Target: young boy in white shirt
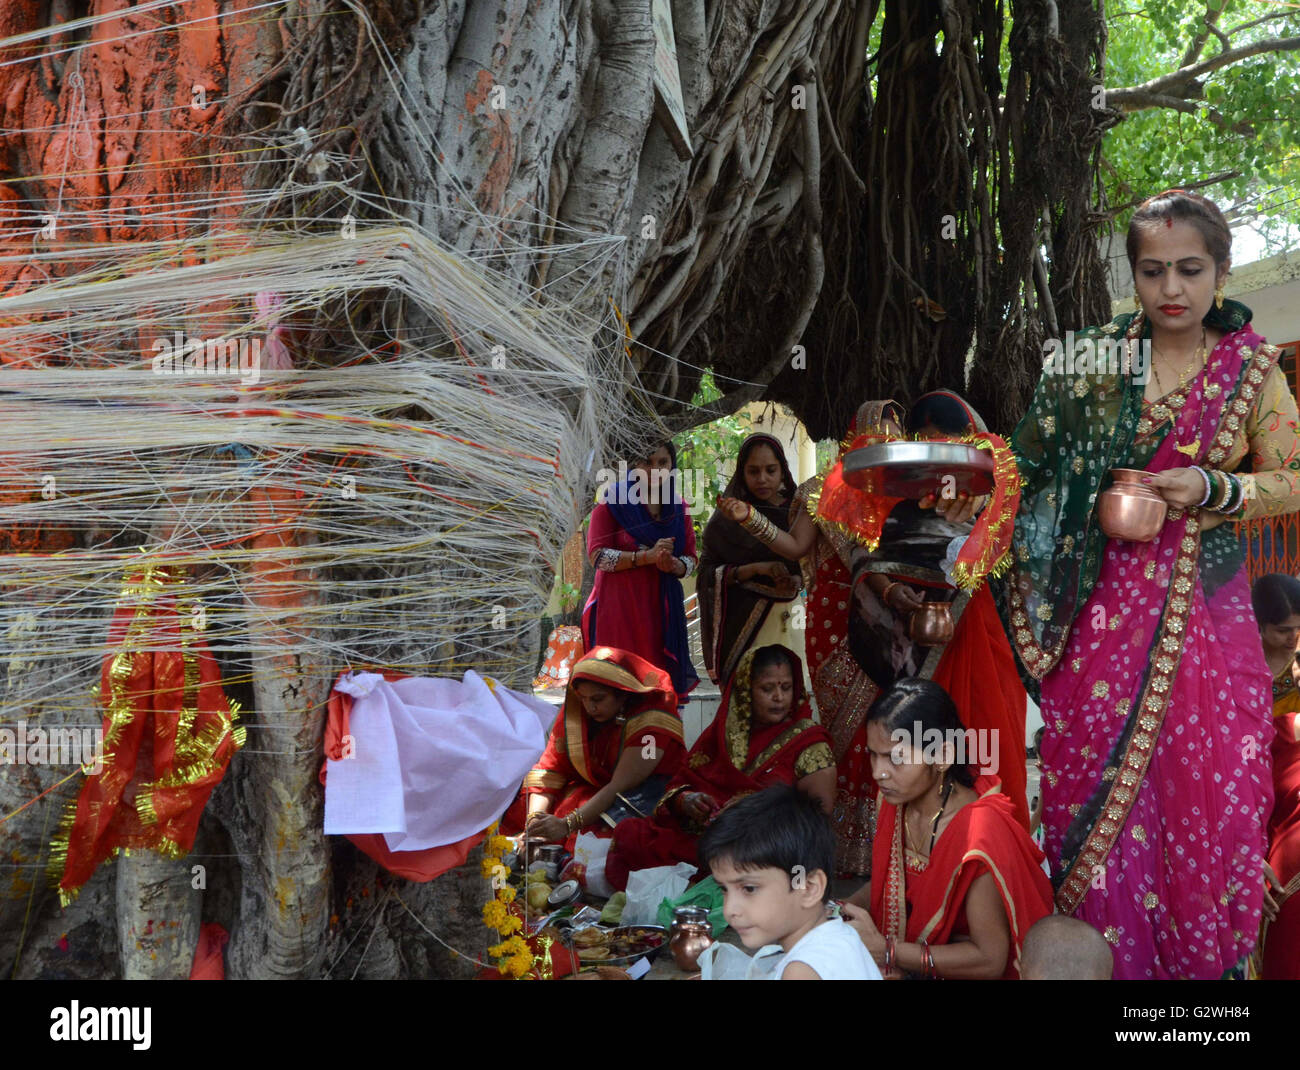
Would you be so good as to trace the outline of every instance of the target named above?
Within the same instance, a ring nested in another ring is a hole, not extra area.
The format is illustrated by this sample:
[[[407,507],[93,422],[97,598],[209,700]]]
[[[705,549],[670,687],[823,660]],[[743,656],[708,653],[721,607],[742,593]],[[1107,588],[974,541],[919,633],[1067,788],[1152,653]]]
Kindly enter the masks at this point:
[[[698,846],[699,865],[709,868],[724,893],[724,915],[747,949],[756,950],[745,979],[818,980],[881,979],[880,972],[856,932],[842,920],[828,916],[829,876],[834,866],[834,840],[831,826],[817,801],[791,787],[773,787],[744,798],[721,811],[701,836]]]

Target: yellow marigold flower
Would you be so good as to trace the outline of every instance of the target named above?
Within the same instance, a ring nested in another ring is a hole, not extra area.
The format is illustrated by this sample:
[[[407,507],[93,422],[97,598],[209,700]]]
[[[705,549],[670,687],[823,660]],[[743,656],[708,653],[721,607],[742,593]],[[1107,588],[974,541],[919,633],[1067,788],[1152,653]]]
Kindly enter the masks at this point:
[[[512,935],[499,946],[505,949],[501,954],[504,955],[519,955],[526,954],[531,956],[532,952],[526,941],[520,935]]]
[[[516,891],[513,887],[506,885],[497,890],[497,898],[503,903],[508,904],[514,901],[517,895]]]
[[[493,926],[504,936],[522,929],[522,922],[518,917],[507,914],[500,924]]]
[[[533,967],[533,957],[530,951],[511,957],[507,962],[514,967],[511,971],[514,976],[521,977],[530,972]]]
[[[522,975],[518,970],[518,965],[515,960],[511,958],[507,958],[498,963],[498,968],[503,975],[510,978],[517,978]]]
[[[486,852],[499,857],[506,851],[513,847],[513,841],[508,837],[497,835],[492,835],[487,842]]]
[[[482,914],[484,924],[491,928],[500,930],[501,925],[509,918],[505,905],[494,899],[487,902],[483,907]]]
[[[508,871],[499,859],[484,857],[481,862],[481,875],[486,878],[491,878],[499,875],[503,881],[508,875]]]

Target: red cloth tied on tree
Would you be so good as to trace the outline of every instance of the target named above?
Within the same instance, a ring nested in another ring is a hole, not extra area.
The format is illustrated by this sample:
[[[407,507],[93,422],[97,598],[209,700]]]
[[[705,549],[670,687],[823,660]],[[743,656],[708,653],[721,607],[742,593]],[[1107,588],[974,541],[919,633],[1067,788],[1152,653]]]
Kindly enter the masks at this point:
[[[961,435],[927,435],[924,441],[959,443],[991,451],[994,463],[993,488],[988,502],[980,513],[953,566],[953,578],[959,587],[974,590],[990,575],[999,576],[1010,566],[1010,551],[1015,517],[1020,501],[1020,478],[1014,457],[1004,440],[992,432],[974,431]],[[904,499],[864,492],[847,483],[843,474],[843,457],[852,450],[889,441],[903,441],[897,436],[872,432],[858,435],[843,445],[840,455],[825,477],[816,503],[809,502],[814,518],[823,523],[831,525],[873,552],[879,544],[885,521],[895,506]]]
[[[147,566],[127,579],[109,628],[109,651],[102,664],[100,698],[105,707],[101,771],[88,774],[76,801],[70,804],[52,848],[50,866],[65,905],[74,897],[100,863],[123,849],[149,848],[169,857],[182,857],[192,849],[202,811],[235,751],[244,744],[244,729],[237,726],[237,707],[229,702],[220,684],[220,670],[201,634],[201,606],[189,600],[179,571],[162,566]]]

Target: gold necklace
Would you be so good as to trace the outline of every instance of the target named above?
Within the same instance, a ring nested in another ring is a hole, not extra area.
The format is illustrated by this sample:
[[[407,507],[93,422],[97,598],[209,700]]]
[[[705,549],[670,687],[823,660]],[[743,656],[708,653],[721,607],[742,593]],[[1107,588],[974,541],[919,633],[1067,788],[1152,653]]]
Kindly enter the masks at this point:
[[[918,856],[928,858],[933,849],[937,835],[939,822],[942,818],[956,782],[945,775],[945,785],[940,805],[931,822],[931,835],[929,849],[923,854],[916,845],[912,837],[910,826],[907,820],[908,812],[907,804],[904,804],[902,815],[906,840],[909,848]]]
[[[1200,345],[1194,354],[1197,359],[1196,372],[1208,370],[1207,358],[1206,329],[1203,325]],[[1164,390],[1158,366],[1153,359],[1152,369],[1155,373],[1157,389],[1161,391],[1161,397],[1170,392]],[[1185,365],[1180,372],[1178,389],[1182,390],[1186,387],[1189,380],[1188,370]],[[1155,348],[1153,342],[1153,350],[1158,357],[1166,355],[1160,350]],[[1191,377],[1195,377],[1195,371]]]

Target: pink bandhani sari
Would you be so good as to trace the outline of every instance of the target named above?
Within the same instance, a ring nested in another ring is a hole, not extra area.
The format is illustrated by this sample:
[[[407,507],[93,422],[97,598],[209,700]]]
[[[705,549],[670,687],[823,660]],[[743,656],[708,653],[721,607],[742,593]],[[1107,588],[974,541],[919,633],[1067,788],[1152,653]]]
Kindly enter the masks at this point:
[[[1201,533],[1198,510],[1171,509],[1160,535],[1151,543],[1102,540],[1097,580],[1075,615],[1062,653],[1042,679],[1045,847],[1053,866],[1058,909],[1089,922],[1113,945],[1117,978],[1220,978],[1249,954],[1260,924],[1265,823],[1273,800],[1266,756],[1272,739],[1270,677],[1260,651],[1247,577],[1232,525]],[[1127,466],[1154,472],[1196,464],[1221,469],[1270,364],[1269,348],[1248,326],[1224,336],[1193,383],[1141,409],[1127,453],[1096,466]],[[1025,606],[1020,602],[1015,623],[1024,637]],[[1026,663],[1051,664],[1040,649]]]

